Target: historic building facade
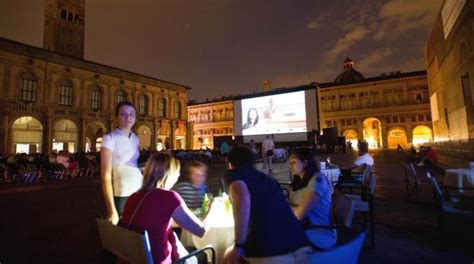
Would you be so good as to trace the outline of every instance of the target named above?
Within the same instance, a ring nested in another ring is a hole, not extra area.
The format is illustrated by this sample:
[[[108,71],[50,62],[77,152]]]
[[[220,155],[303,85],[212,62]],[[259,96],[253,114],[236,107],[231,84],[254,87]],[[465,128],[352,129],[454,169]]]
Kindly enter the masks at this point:
[[[173,148],[186,148],[186,107],[188,87],[100,64],[83,60],[84,23],[84,0],[76,1],[48,0],[46,5],[44,49],[34,47],[0,38],[0,95],[0,152],[8,152],[47,153],[53,150],[84,151],[96,151],[100,145],[102,136],[114,127],[115,106],[119,101],[128,100],[134,102],[137,107],[137,119],[135,130],[140,139],[140,148],[145,149],[160,149],[166,146]]]
[[[192,149],[200,149],[208,147],[208,148],[213,149],[218,146],[216,139],[220,137],[230,137],[234,136],[234,119],[233,100],[215,100],[215,101],[191,104],[187,106],[189,130],[190,130],[190,140],[189,144]]]
[[[426,72],[422,71],[405,73],[395,72],[377,77],[366,78],[359,72],[355,70],[354,61],[348,58],[344,62],[344,71],[336,77],[333,83],[319,83],[318,97],[320,108],[321,128],[336,127],[339,134],[344,136],[355,145],[357,140],[366,140],[371,148],[396,148],[399,143],[403,147],[407,147],[412,144],[420,144],[433,141],[428,87],[427,83]]]
[[[474,158],[474,83],[470,77],[474,75],[474,1],[460,0],[445,0],[427,42],[426,51],[427,71],[433,119],[434,138],[438,149],[459,152],[469,152]]]

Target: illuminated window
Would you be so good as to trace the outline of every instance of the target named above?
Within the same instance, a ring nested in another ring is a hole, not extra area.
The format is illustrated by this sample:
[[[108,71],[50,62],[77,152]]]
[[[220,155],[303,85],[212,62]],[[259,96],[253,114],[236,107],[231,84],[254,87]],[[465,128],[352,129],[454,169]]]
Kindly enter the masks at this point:
[[[119,103],[126,100],[126,95],[124,91],[122,90],[120,90],[117,94],[117,103]]]
[[[174,105],[174,116],[177,120],[178,119],[181,117],[181,103],[178,101],[176,101]]]
[[[73,89],[72,85],[69,81],[65,80],[64,80],[60,83],[59,90],[59,105],[70,106],[72,106],[73,102]]]
[[[147,114],[148,104],[148,100],[146,96],[145,95],[141,95],[139,99],[139,114],[141,115],[145,115]]]
[[[159,102],[159,116],[162,117],[166,117],[167,106],[167,102],[165,98],[161,98]]]
[[[37,99],[37,81],[36,76],[31,73],[22,73],[20,77],[21,77],[20,98],[20,100],[28,102],[35,102]]]
[[[91,90],[91,109],[96,110],[101,109],[101,91],[99,87],[98,86],[94,86]]]
[[[421,103],[423,102],[423,98],[421,93],[418,93],[415,95],[415,99],[416,103]]]

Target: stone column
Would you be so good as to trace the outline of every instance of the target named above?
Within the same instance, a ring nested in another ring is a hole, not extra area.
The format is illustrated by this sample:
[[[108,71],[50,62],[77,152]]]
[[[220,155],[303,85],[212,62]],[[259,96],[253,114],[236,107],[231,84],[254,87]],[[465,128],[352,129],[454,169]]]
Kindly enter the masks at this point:
[[[361,118],[356,118],[357,122],[357,128],[358,138],[359,140],[363,140],[364,139],[363,130],[363,119]]]
[[[78,138],[78,146],[77,151],[85,151],[86,133],[85,135],[86,127],[86,123],[84,118],[81,113],[81,115],[79,119]]]
[[[157,142],[157,124],[156,120],[153,120],[152,128],[151,139],[151,144],[150,149],[151,151],[156,150]]]
[[[411,118],[411,116],[407,117],[406,116],[406,120],[410,120],[406,125],[406,129],[407,141],[408,145],[412,145],[413,139],[413,126]]]
[[[11,153],[11,149],[12,139],[10,132],[9,134],[10,129],[9,124],[9,115],[4,113],[2,113],[2,117],[0,121],[0,138],[3,140],[0,140],[0,150],[4,153]]]
[[[380,121],[381,129],[381,140],[383,148],[388,148],[388,143],[387,126],[386,118],[382,117],[377,119],[381,120]]]
[[[175,122],[177,121],[175,120],[170,120],[170,130],[171,130],[169,134],[170,136],[170,146],[173,151],[175,148],[175,131],[174,131],[176,126]]]
[[[43,148],[42,152],[46,154],[51,152],[52,150],[52,141],[54,136],[53,133],[53,123],[52,125],[53,118],[51,114],[52,113],[47,112],[46,115],[46,119],[43,137],[44,142],[43,143]]]

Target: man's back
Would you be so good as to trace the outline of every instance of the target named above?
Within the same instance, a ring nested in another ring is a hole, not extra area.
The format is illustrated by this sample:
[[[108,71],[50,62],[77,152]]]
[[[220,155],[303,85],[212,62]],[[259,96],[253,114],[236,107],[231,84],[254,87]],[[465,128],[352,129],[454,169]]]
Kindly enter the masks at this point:
[[[251,200],[249,227],[247,237],[245,244],[245,255],[248,257],[264,257],[285,254],[307,245],[307,239],[303,227],[294,215],[276,180],[258,171],[251,166],[247,166],[233,169],[230,174],[225,179],[227,186],[233,182],[239,180],[243,181],[246,185],[250,194]]]

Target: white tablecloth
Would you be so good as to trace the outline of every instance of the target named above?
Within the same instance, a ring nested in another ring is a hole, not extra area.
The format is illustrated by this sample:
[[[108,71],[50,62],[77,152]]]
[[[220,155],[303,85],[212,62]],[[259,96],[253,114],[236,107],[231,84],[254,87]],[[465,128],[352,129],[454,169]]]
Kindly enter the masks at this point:
[[[232,216],[232,210],[227,208],[223,201],[216,197],[211,207],[211,209],[205,221],[210,221],[211,227],[202,238],[193,235],[189,232],[183,229],[181,236],[181,242],[186,246],[193,246],[199,249],[209,244],[213,246],[216,251],[216,257],[217,263],[221,263],[226,249],[234,243],[234,224]]]
[[[459,188],[470,187],[474,187],[474,170],[473,170],[461,168],[459,169],[448,169],[445,171],[445,175],[442,180],[444,185],[447,186],[455,187]],[[471,190],[466,191],[460,190],[459,193],[471,196],[474,196],[474,192]]]
[[[329,182],[332,184],[333,182],[337,182],[339,177],[341,173],[341,170],[338,168],[332,168],[328,169],[324,169],[320,171],[324,174],[324,175],[328,177]]]

